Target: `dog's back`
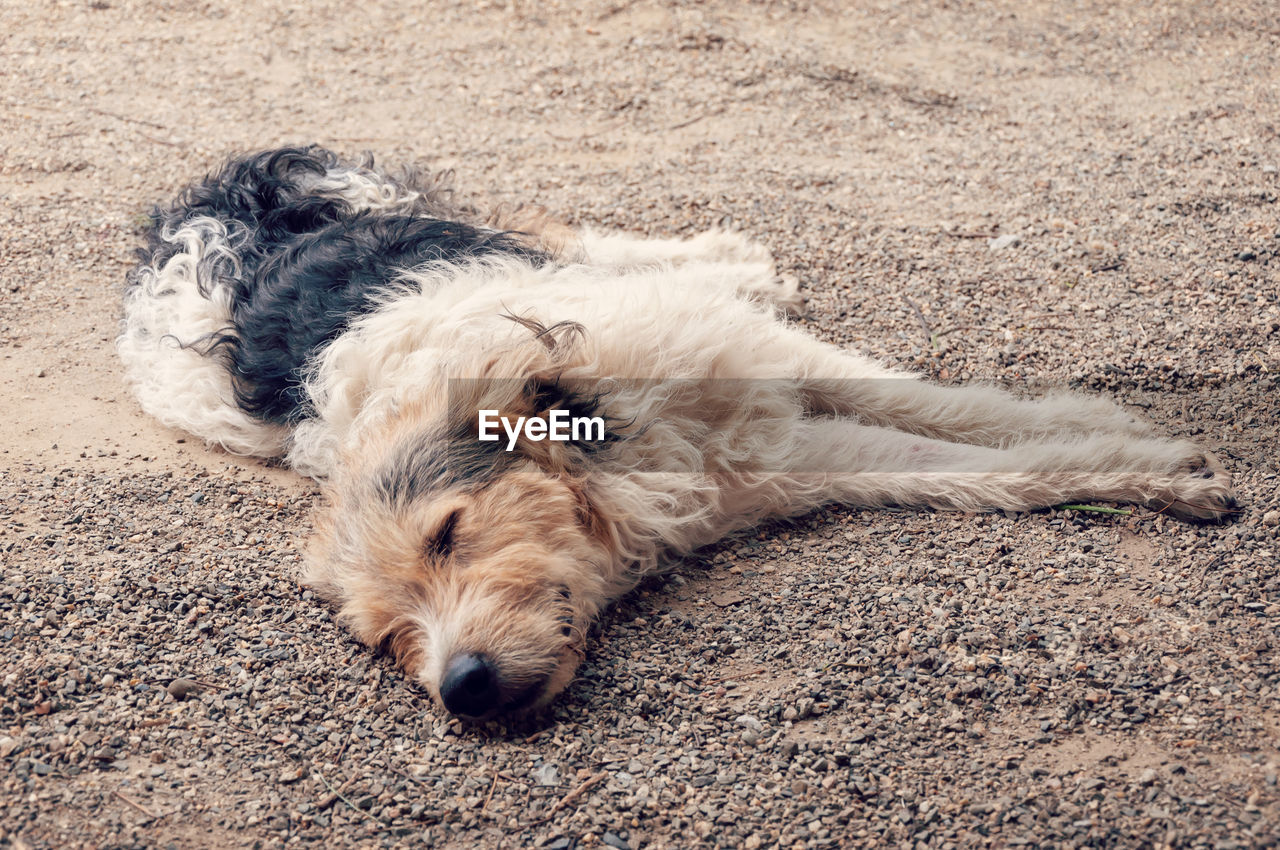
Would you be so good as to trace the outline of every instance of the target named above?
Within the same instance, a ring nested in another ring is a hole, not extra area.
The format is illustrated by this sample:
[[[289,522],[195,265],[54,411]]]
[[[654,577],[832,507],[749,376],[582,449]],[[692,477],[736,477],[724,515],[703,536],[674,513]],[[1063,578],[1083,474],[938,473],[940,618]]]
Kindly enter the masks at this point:
[[[231,160],[222,170],[185,190],[174,204],[154,210],[139,266],[131,275],[119,348],[143,406],[157,418],[239,453],[271,457],[282,455],[290,426],[311,413],[302,382],[309,360],[355,318],[376,306],[378,292],[392,284],[401,270],[492,253],[517,254],[539,263],[545,256],[523,239],[467,222],[465,211],[449,204],[450,193],[444,180],[395,179],[341,160],[329,151],[313,147],[267,151]]]

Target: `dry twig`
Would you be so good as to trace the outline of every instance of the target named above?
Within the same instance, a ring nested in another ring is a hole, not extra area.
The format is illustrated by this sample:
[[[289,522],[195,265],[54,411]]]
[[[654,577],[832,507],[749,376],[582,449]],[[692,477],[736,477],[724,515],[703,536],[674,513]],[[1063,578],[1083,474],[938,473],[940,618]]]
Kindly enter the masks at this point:
[[[481,810],[481,814],[486,812],[493,797],[499,778],[498,770],[494,767],[492,780],[490,789]]]
[[[88,111],[104,116],[114,118],[121,121],[162,130],[170,129],[165,125],[124,115],[94,107],[89,107]]]
[[[368,819],[378,823],[384,823],[383,820],[368,812],[356,805],[352,800],[342,793],[341,788],[334,788],[322,774],[313,766],[311,770],[321,781],[329,791],[346,804],[354,811]]]
[[[607,773],[599,772],[589,778],[567,794],[550,809],[545,817],[538,821],[529,825],[530,828],[542,825],[550,821],[557,812],[574,802],[592,787],[607,777]]]
[[[733,674],[717,678],[704,683],[703,686],[708,687],[720,684],[726,681],[753,676],[766,672],[767,668],[757,668],[755,669],[746,671],[741,673]]]
[[[117,790],[112,793],[118,798],[152,820],[160,818],[151,812],[136,801]]]

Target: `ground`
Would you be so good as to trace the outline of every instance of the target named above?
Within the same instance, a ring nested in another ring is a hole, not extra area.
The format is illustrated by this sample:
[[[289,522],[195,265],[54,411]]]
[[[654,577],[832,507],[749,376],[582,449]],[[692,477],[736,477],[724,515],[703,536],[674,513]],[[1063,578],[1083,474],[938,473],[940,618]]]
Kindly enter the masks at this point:
[[[1271,2],[689,2],[253,3],[230,0],[6,2],[0,39],[0,459],[0,847],[493,847],[1274,846],[1280,836],[1276,400],[1280,355],[1280,34]],[[287,471],[214,451],[148,420],[129,395],[113,352],[122,286],[144,211],[233,152],[311,140],[348,153],[454,169],[463,192],[485,202],[539,201],[576,223],[670,236],[728,225],[763,241],[804,285],[811,333],[951,383],[992,381],[1026,394],[1059,387],[1109,395],[1172,433],[1217,451],[1238,481],[1244,511],[1225,526],[1191,527],[1144,509],[1122,514],[1059,510],[1020,515],[831,509],[725,541],[625,599],[606,616],[579,679],[547,713],[509,725],[466,726],[445,717],[387,661],[355,643],[296,579],[318,488]]]

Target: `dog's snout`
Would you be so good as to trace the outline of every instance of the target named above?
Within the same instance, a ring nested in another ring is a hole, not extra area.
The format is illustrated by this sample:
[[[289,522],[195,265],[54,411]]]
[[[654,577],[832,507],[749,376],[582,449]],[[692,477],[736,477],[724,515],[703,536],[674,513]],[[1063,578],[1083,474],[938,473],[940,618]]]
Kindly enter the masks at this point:
[[[487,715],[499,707],[501,690],[497,671],[489,660],[483,655],[472,653],[463,653],[452,658],[447,666],[440,688],[441,699],[446,709],[453,714],[463,717],[477,718]]]

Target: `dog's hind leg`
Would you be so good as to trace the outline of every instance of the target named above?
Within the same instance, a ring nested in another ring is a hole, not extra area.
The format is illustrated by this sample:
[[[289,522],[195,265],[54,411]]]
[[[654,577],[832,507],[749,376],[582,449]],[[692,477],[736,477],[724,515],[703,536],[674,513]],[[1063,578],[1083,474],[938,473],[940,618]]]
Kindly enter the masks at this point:
[[[1213,458],[1190,443],[1130,438],[1113,433],[999,449],[941,441],[837,419],[807,419],[797,424],[796,440],[785,459],[787,470],[771,483],[783,502],[774,506],[778,514],[802,512],[819,503],[834,502],[860,506],[904,505],[969,510],[998,509],[1026,510],[1085,500],[1112,501],[1145,505],[1185,519],[1218,520],[1230,515],[1236,507],[1229,477]]]
[[[690,263],[767,264],[772,274],[774,268],[774,259],[766,247],[750,240],[742,234],[730,231],[713,230],[688,239],[653,239],[618,233],[604,233],[588,229],[579,234],[581,245],[591,264],[629,266],[657,263],[665,263],[678,266]]]
[[[690,239],[648,239],[613,233],[608,234],[587,230],[578,235],[588,262],[597,265],[627,267],[666,264],[688,272],[698,266],[701,274],[683,275],[684,279],[706,287],[726,287],[749,299],[773,304],[792,316],[803,314],[804,301],[799,292],[799,281],[792,275],[779,275],[773,258],[768,249],[738,233],[727,231],[711,231]]]

